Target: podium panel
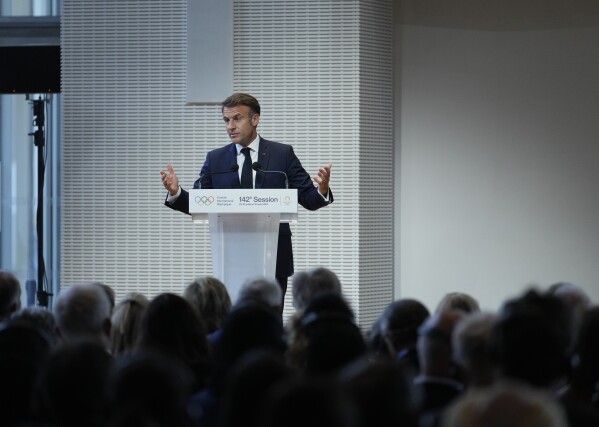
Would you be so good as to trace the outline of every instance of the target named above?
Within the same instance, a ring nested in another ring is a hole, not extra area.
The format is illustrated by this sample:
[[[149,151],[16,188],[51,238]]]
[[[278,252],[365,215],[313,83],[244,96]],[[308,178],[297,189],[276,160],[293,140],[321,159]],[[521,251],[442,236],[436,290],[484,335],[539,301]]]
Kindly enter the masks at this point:
[[[215,277],[219,278],[227,286],[232,302],[236,301],[241,286],[248,278],[261,277],[268,277],[274,279],[275,275],[280,214],[276,213],[268,214],[261,214],[249,213],[247,214],[209,214],[210,234],[211,238],[213,261],[213,270]]]
[[[189,211],[194,222],[209,223],[214,276],[223,282],[227,288],[233,303],[236,302],[241,285],[248,279],[259,277],[275,278],[279,228],[279,222],[295,222],[297,218],[297,189],[200,189],[190,191]]]

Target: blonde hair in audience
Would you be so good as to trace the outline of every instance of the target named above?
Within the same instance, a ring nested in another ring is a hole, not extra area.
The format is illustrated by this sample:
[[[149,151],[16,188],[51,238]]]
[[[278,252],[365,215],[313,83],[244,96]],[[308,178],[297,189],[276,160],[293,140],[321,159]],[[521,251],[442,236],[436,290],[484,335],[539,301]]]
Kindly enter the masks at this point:
[[[129,293],[115,306],[112,317],[111,346],[112,354],[116,356],[129,352],[136,346],[142,316],[150,301],[143,295],[139,293]]]
[[[231,307],[231,300],[225,285],[218,279],[210,276],[206,276],[195,279],[192,283],[188,285],[184,291],[183,296],[199,314],[205,325],[208,333],[211,333],[220,328],[224,318],[228,313]]]

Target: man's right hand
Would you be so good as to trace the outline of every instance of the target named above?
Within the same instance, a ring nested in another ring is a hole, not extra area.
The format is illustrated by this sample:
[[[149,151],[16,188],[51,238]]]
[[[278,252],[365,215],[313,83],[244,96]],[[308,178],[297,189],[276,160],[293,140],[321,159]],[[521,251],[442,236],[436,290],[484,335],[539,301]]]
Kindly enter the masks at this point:
[[[162,181],[165,188],[169,193],[172,196],[176,195],[179,189],[179,185],[178,178],[171,164],[167,164],[168,173],[161,170],[160,173],[162,177]]]

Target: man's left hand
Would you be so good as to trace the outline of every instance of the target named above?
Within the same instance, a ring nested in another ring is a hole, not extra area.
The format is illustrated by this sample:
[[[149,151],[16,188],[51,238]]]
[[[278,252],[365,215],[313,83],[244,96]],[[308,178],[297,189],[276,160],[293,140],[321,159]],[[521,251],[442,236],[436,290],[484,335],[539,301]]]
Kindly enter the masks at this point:
[[[319,168],[317,176],[314,176],[313,179],[317,184],[320,192],[324,197],[327,197],[329,189],[330,178],[331,172],[331,168],[332,164],[330,162],[324,166]]]

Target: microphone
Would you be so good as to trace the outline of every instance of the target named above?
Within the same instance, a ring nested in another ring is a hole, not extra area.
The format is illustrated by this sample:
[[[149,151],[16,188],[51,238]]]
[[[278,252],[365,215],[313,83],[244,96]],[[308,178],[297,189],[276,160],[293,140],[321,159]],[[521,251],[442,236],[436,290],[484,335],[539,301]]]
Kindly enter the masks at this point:
[[[233,163],[229,168],[229,170],[216,172],[210,173],[212,172],[208,172],[200,175],[199,179],[195,182],[199,185],[199,189],[202,189],[204,186],[204,180],[207,176],[211,175],[212,176],[231,173],[233,172],[237,172],[239,170],[239,166],[237,163]]]
[[[287,189],[289,188],[288,177],[286,173],[282,171],[264,171],[262,168],[261,164],[258,162],[254,162],[252,165],[252,169],[257,172],[266,173],[276,173],[283,174],[285,178],[285,188]]]

